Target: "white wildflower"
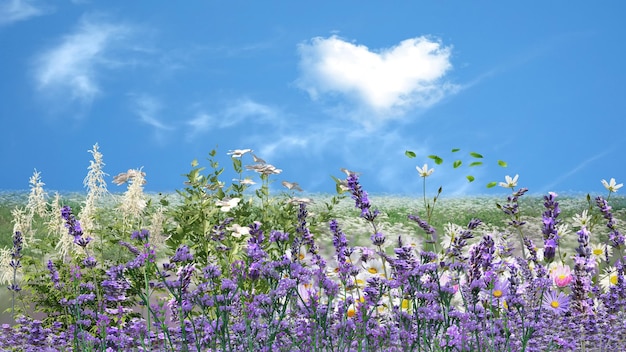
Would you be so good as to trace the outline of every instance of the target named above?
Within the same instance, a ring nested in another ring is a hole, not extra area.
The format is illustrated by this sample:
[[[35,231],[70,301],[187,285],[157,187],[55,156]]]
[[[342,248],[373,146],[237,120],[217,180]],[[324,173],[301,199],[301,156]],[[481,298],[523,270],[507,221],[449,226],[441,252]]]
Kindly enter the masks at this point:
[[[268,164],[257,164],[255,165],[246,165],[246,169],[251,170],[263,175],[278,174],[282,173],[282,169],[279,169],[272,165]]]
[[[107,175],[103,170],[104,164],[102,155],[98,149],[98,144],[96,143],[91,151],[89,150],[93,157],[88,168],[88,172],[83,182],[84,186],[88,189],[87,196],[84,202],[84,205],[78,215],[84,233],[89,235],[93,238],[95,238],[94,230],[95,230],[97,226],[95,222],[95,215],[98,208],[98,201],[108,193],[106,183],[104,179]]]
[[[127,171],[129,186],[128,184],[127,190],[124,194],[121,204],[119,208],[127,221],[134,219],[139,219],[147,205],[146,197],[143,191],[143,186],[145,183],[144,174],[140,169],[136,170],[131,169]]]
[[[501,182],[500,181],[499,186],[506,188],[515,188],[517,185],[519,175],[516,174],[512,179],[509,175],[506,175],[505,178],[505,182]]]
[[[253,160],[255,163],[264,164],[267,162],[263,159],[259,157],[254,154],[252,154]]]
[[[416,169],[421,177],[425,177],[424,178],[429,176],[434,172],[434,168],[428,169],[428,165],[426,164],[425,163],[421,169],[419,166],[416,166]]]
[[[223,198],[225,199],[216,201],[215,205],[219,207],[222,212],[227,212],[238,205],[241,200],[240,198]]]
[[[252,180],[253,179],[247,178],[243,178],[245,179],[232,179],[233,182],[237,182],[243,185],[253,185],[257,183]]]
[[[12,258],[11,254],[11,250],[3,247],[0,251],[0,285],[7,285],[12,283],[13,277],[13,269],[10,265]]]
[[[575,227],[581,228],[584,227],[589,227],[591,219],[591,216],[588,215],[588,210],[585,209],[581,214],[575,214],[572,218],[574,228]]]
[[[236,238],[240,238],[245,235],[249,235],[250,231],[250,228],[246,226],[242,226],[238,224],[234,224],[226,228],[233,233],[231,233],[231,235]]]
[[[601,180],[602,183],[605,188],[610,192],[617,192],[622,186],[623,188],[623,183],[617,184],[614,178],[611,178],[609,183],[604,179]]]
[[[282,184],[285,187],[290,190],[294,189],[301,192],[304,190],[299,186],[299,184],[295,182],[282,181],[281,185]]]
[[[46,184],[41,181],[41,173],[35,170],[29,181],[30,185],[30,192],[28,197],[28,201],[27,208],[31,214],[36,215],[43,217],[46,215],[46,210],[47,206],[46,199],[47,195],[43,188],[43,186]]]

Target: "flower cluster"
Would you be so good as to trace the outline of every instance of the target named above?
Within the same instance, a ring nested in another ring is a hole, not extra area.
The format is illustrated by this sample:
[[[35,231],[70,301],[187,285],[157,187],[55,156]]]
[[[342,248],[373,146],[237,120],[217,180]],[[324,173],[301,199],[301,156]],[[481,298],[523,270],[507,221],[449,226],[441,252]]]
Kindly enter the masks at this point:
[[[0,349],[55,351],[253,351],[529,351],[626,350],[626,295],[624,239],[608,201],[596,198],[597,211],[607,221],[609,250],[595,254],[589,220],[581,221],[575,254],[568,257],[560,251],[567,238],[559,229],[561,209],[553,192],[544,197],[541,232],[544,246],[538,249],[522,227],[519,199],[528,191],[524,187],[516,191],[518,177],[508,178],[501,186],[513,189],[505,205],[499,207],[509,219],[509,227],[520,234],[521,256],[501,240],[506,236],[496,232],[477,235],[482,220],[472,218],[466,226],[449,226],[445,245],[437,240],[435,227],[423,215],[413,214],[407,216],[431,239],[433,250],[409,244],[403,236],[387,237],[375,224],[380,211],[374,209],[355,172],[349,172],[346,183],[362,220],[374,228],[370,240],[374,248],[353,245],[336,218],[325,224],[333,240],[329,257],[323,256],[306,202],[296,204],[286,226],[268,230],[261,221],[269,218],[262,208],[257,214],[241,212],[241,198],[223,195],[218,201],[198,197],[210,209],[190,217],[211,216],[202,226],[202,239],[214,243],[211,247],[179,237],[181,243],[159,258],[150,230],[139,229],[116,241],[114,246],[125,254],[116,262],[103,260],[100,264],[91,256],[76,256],[67,262],[48,260],[46,275],[50,296],[60,311],[47,310],[44,321],[18,316],[15,326],[3,325],[0,331]],[[84,249],[90,242],[68,206],[62,208],[62,218],[75,243]],[[21,233],[15,233],[11,267],[20,268],[22,253]],[[254,170],[266,177],[277,172],[259,163]],[[230,153],[236,161],[252,150],[235,150]],[[601,288],[603,267],[610,283]],[[420,176],[427,177],[433,172],[424,165]]]

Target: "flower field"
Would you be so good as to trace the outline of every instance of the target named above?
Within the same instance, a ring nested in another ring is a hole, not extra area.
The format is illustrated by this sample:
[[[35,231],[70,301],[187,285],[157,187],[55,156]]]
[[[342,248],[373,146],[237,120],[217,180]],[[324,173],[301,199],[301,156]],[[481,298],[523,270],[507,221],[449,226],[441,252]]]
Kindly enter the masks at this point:
[[[209,153],[207,169],[194,160],[183,187],[174,194],[145,194],[146,172],[131,169],[112,178],[113,183],[126,186],[126,192],[112,195],[107,188],[103,157],[95,144],[85,180],[86,195],[61,196],[47,194],[39,172],[32,175],[29,193],[19,196],[4,194],[4,212],[0,212],[0,224],[11,236],[0,253],[0,280],[4,286],[0,349],[7,351],[613,351],[626,350],[626,284],[624,277],[626,200],[616,195],[622,184],[601,179],[606,194],[586,197],[567,197],[552,193],[530,197],[517,175],[497,184],[511,191],[508,196],[447,199],[441,196],[408,198],[369,196],[357,173],[345,170],[345,178],[335,178],[337,195],[304,195],[297,183],[282,181],[278,193],[272,185],[281,170],[257,157],[250,149],[229,151],[235,178],[226,183],[214,150]],[[434,170],[425,165],[415,175],[425,183]]]

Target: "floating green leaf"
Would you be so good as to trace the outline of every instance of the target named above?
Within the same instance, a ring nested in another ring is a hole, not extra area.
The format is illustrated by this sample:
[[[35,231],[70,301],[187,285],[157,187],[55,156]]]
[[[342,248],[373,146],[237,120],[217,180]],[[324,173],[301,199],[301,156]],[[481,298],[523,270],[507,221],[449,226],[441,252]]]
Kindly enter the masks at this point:
[[[482,165],[483,163],[484,162],[476,161],[471,163],[470,162],[469,167],[478,166]]]
[[[462,161],[461,160],[457,160],[453,162],[453,166],[454,168],[458,168],[462,163]]]
[[[497,182],[493,181],[495,182],[491,182],[486,185],[487,188],[492,188],[496,186],[497,184]]]
[[[414,158],[416,157],[416,153],[412,151],[408,150],[407,151],[406,149],[405,154],[408,158]]]
[[[480,154],[475,152],[470,152],[470,155],[475,158],[482,158],[484,157]]]
[[[505,161],[499,160],[498,161],[498,165],[502,167],[507,167],[508,165]]]
[[[455,148],[450,151],[452,152],[454,152],[452,153],[457,152],[461,150],[459,148]]]
[[[443,163],[443,159],[436,155],[430,155],[427,157],[433,160],[434,160],[435,164],[440,165]]]
[[[474,176],[469,175],[467,176],[466,177],[469,182],[473,182],[475,180]]]

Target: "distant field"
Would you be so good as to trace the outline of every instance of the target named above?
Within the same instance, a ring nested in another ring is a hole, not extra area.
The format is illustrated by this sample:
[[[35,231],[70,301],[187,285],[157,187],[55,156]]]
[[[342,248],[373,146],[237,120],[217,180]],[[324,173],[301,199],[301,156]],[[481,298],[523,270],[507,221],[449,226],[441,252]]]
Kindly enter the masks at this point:
[[[443,235],[445,224],[450,223],[465,226],[473,218],[480,218],[484,223],[479,234],[489,233],[497,236],[499,232],[506,231],[509,219],[496,207],[496,203],[506,204],[506,196],[499,197],[491,196],[467,196],[469,197],[441,198],[437,201],[430,224],[437,229],[439,236]],[[400,235],[421,236],[421,231],[416,224],[406,217],[410,214],[416,214],[425,219],[424,198],[418,197],[379,195],[371,195],[370,199],[373,207],[381,212],[378,221],[381,230],[386,234],[390,241]],[[352,245],[370,245],[371,227],[358,217],[359,212],[354,206],[354,201],[348,195],[334,207],[334,213]],[[6,235],[0,236],[0,247],[11,247],[12,225],[11,209],[25,205],[28,198],[28,192],[18,192],[0,191],[0,231]],[[520,209],[523,219],[527,223],[524,227],[524,232],[535,241],[541,241],[541,215],[544,210],[542,196],[526,195],[520,199]],[[590,207],[585,195],[569,196],[565,195],[557,198],[561,211],[559,218],[564,223],[570,223],[573,216]],[[621,227],[620,222],[626,221],[626,197],[613,195],[610,200],[614,215]],[[314,201],[308,208],[311,214],[321,211],[332,196],[324,194],[306,195]],[[70,205],[78,212],[85,195],[80,193],[62,193],[61,197],[64,203]],[[330,244],[330,237],[326,235],[324,228],[320,228],[317,238],[321,245]],[[109,200],[110,207],[114,207],[121,194],[113,194]],[[157,202],[163,195],[149,192],[148,196]],[[166,194],[171,203],[176,203],[177,194]],[[592,204],[595,212],[598,209]]]

